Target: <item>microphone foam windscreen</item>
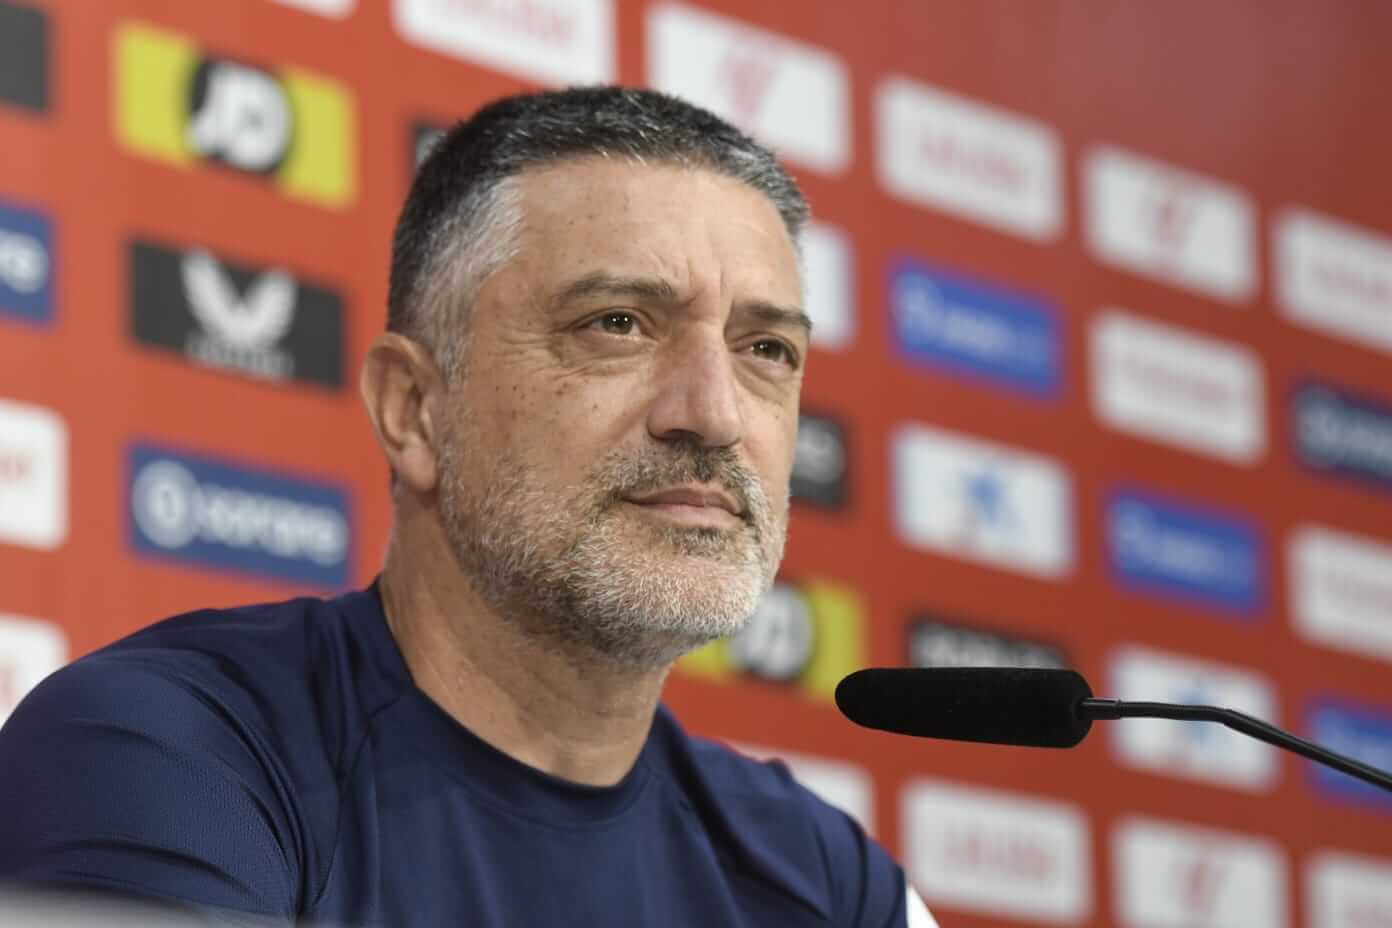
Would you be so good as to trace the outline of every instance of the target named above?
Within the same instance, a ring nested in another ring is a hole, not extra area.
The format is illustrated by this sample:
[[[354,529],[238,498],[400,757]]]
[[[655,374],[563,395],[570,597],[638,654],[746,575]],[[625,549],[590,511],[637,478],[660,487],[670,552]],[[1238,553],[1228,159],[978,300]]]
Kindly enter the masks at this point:
[[[1078,702],[1093,695],[1085,679],[1075,671],[1061,669],[972,667],[968,668],[883,668],[860,670],[843,679],[834,694],[841,713],[861,726],[914,736],[1022,746],[1073,747],[1090,731],[1091,721],[1078,716]]]

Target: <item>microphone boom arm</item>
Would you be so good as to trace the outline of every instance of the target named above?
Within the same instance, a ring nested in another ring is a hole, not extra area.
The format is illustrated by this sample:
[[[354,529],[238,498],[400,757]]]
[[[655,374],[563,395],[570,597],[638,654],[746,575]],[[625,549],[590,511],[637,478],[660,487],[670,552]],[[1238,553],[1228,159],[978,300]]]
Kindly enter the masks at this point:
[[[1077,716],[1088,721],[1130,718],[1156,718],[1177,720],[1217,722],[1229,728],[1275,746],[1288,750],[1388,791],[1392,791],[1392,777],[1384,772],[1348,757],[1338,754],[1246,714],[1234,710],[1204,705],[1185,705],[1149,702],[1130,702],[1114,699],[1088,697],[1077,704]]]

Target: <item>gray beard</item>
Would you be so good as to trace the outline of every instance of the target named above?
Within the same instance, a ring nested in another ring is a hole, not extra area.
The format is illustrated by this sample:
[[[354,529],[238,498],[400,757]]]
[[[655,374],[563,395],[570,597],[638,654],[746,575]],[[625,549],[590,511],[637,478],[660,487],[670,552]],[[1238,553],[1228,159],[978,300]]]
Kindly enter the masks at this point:
[[[459,447],[478,447],[472,441],[448,441],[441,451],[440,509],[446,534],[459,567],[491,606],[544,646],[585,653],[631,670],[663,669],[686,652],[739,631],[769,587],[781,559],[786,533],[786,495],[781,519],[775,516],[759,480],[730,451],[680,443],[666,444],[639,455],[612,453],[599,463],[581,488],[540,490],[525,465],[511,458],[495,459],[491,474],[460,457]],[[689,481],[718,482],[739,501],[746,524],[734,530],[666,525],[628,508],[622,497]]]

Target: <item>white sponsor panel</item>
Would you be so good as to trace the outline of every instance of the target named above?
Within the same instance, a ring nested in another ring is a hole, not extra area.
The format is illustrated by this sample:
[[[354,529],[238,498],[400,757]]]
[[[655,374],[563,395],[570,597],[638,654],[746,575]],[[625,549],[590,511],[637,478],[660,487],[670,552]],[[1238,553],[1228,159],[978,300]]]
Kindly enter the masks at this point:
[[[1099,261],[1231,302],[1245,301],[1253,295],[1257,280],[1254,209],[1248,196],[1232,186],[1107,146],[1091,151],[1085,163],[1086,200],[1086,239]]]
[[[1100,315],[1091,326],[1092,402],[1099,418],[1114,429],[1238,463],[1254,463],[1264,454],[1267,444],[1263,370],[1256,353],[1237,345],[1113,310]]]
[[[813,323],[811,339],[813,345],[833,350],[847,347],[855,334],[855,321],[852,253],[846,234],[840,228],[816,222],[809,222],[803,231],[801,244],[803,255],[804,272],[805,308]]]
[[[891,194],[912,203],[933,208],[1036,241],[1052,240],[1063,230],[1063,206],[1060,143],[1055,132],[1043,124],[1014,113],[898,76],[889,76],[876,88],[877,166],[880,181]]]
[[[874,834],[874,789],[868,773],[864,768],[841,761],[795,753],[780,749],[737,743],[731,745],[742,753],[761,760],[777,759],[785,763],[796,780],[827,803],[847,813],[869,834]]]
[[[1113,841],[1118,923],[1133,928],[1285,928],[1289,923],[1287,900],[1287,867],[1283,852],[1273,841],[1201,828],[1130,818],[1117,827]]]
[[[1306,867],[1307,928],[1387,928],[1392,925],[1392,861],[1333,851],[1322,851],[1311,858]]]
[[[51,551],[62,544],[68,532],[68,432],[65,422],[53,411],[41,407],[0,399],[0,542]]]
[[[1285,315],[1300,324],[1392,353],[1392,237],[1330,218],[1305,209],[1287,209],[1274,222],[1273,232],[1276,267],[1275,283],[1276,302]]]
[[[821,172],[840,173],[849,165],[851,154],[849,76],[843,61],[824,49],[683,4],[665,3],[652,8],[647,17],[648,82],[656,89],[687,99],[731,122],[774,149],[778,156]]]
[[[906,888],[906,928],[938,928],[938,924],[929,911],[922,899],[912,886]]]
[[[23,697],[43,679],[66,663],[68,654],[67,638],[56,625],[42,620],[0,613],[0,725],[6,720]]]
[[[610,83],[616,78],[614,0],[393,0],[392,10],[395,27],[406,40],[444,54],[472,61],[534,81],[552,84]]]
[[[276,0],[279,4],[297,8],[331,18],[342,18],[347,16],[355,6],[356,0]]]
[[[1071,479],[1055,458],[914,423],[900,428],[891,439],[896,527],[901,537],[911,545],[1056,580],[1069,572],[1074,562]]]
[[[1303,524],[1292,534],[1288,549],[1288,569],[1291,586],[1291,605],[1295,626],[1306,638],[1334,648],[1392,661],[1392,544],[1319,526]]]
[[[1123,762],[1139,768],[1256,791],[1272,788],[1280,772],[1277,749],[1212,722],[1182,721],[1159,719],[1124,719],[1109,723],[1116,752]],[[1254,672],[1225,665],[1130,646],[1119,651],[1111,662],[1111,686],[1117,698],[1125,700],[1225,706],[1274,723],[1278,711],[1274,687],[1263,677]]]
[[[918,780],[906,786],[901,807],[901,830],[908,879],[931,902],[983,913],[1061,924],[1084,923],[1091,911],[1091,872],[1088,823],[1079,809],[1069,804],[936,781]]]

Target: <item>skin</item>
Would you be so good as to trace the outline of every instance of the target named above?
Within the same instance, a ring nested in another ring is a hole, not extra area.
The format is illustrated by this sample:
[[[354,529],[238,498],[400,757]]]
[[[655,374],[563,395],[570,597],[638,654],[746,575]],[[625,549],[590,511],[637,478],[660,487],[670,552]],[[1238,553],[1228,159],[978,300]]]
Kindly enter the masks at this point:
[[[566,519],[606,455],[665,454],[681,445],[728,449],[767,496],[780,556],[807,338],[797,257],[779,213],[761,193],[731,179],[704,169],[585,157],[530,170],[519,176],[522,217],[518,254],[486,280],[473,307],[462,378],[447,383],[425,348],[394,332],[379,336],[369,350],[359,385],[378,440],[398,479],[394,528],[381,584],[388,621],[417,686],[472,733],[523,763],[562,778],[590,785],[614,785],[632,768],[648,733],[673,655],[653,663],[634,662],[544,631],[546,624],[485,590],[461,561],[449,523],[450,489],[500,481],[510,467],[523,467],[542,495],[530,504]],[[619,500],[604,513],[616,545],[643,568],[717,585],[735,569],[722,558],[696,555],[662,539],[701,528],[741,551],[755,543],[751,525],[717,505],[667,500]]]

